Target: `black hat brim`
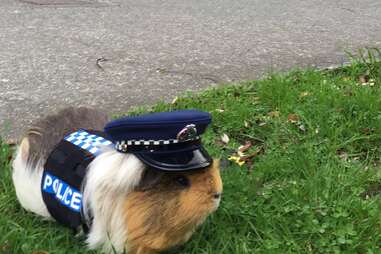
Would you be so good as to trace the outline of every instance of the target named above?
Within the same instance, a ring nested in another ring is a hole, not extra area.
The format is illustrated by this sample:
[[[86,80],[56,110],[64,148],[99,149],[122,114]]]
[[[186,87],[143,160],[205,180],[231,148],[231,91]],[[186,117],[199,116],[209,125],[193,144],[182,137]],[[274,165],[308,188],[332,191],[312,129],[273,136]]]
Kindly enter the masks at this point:
[[[185,151],[174,152],[160,153],[134,153],[142,162],[151,167],[156,168],[160,170],[167,171],[186,171],[204,168],[210,166],[212,162],[212,159],[205,149],[202,147],[193,150]]]

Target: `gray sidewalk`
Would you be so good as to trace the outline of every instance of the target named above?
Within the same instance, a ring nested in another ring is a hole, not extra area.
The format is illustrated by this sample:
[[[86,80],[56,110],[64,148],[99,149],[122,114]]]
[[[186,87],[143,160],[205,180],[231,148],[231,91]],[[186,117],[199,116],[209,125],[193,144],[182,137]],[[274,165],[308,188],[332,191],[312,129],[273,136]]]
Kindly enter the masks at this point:
[[[327,66],[344,62],[344,51],[366,46],[381,46],[381,1],[377,0],[315,0],[262,0],[134,0],[0,0],[0,133],[8,138],[16,138],[32,119],[69,105],[84,105],[102,108],[110,112],[124,112],[134,105],[151,104],[159,100],[170,100],[184,90],[197,90],[221,83],[258,78],[269,70],[287,70],[294,67],[315,66]]]

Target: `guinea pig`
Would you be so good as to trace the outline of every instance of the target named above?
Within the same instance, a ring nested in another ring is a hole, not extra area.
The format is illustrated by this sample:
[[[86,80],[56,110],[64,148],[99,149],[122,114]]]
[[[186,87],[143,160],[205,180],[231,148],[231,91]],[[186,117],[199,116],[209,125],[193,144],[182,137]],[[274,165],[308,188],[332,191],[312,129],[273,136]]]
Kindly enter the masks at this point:
[[[187,242],[198,226],[213,212],[218,208],[221,199],[222,187],[218,160],[214,160],[209,167],[190,171],[169,172],[161,171],[146,165],[134,155],[129,153],[122,153],[112,148],[104,148],[98,156],[87,165],[85,177],[80,189],[82,197],[82,215],[84,220],[91,221],[86,237],[86,243],[90,249],[100,249],[107,253],[149,254],[163,251]],[[43,199],[41,188],[44,166],[51,152],[64,136],[78,129],[102,130],[108,120],[106,113],[86,108],[67,108],[55,114],[39,120],[32,125],[22,138],[13,163],[13,181],[18,199],[23,208],[46,218],[53,219]]]

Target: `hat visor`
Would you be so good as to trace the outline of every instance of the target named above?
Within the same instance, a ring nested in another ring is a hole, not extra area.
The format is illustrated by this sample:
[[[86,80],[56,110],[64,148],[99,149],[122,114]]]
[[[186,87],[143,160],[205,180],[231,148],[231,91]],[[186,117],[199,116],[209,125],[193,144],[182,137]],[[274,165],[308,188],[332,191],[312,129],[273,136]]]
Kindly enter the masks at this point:
[[[212,162],[212,159],[205,149],[202,147],[192,150],[175,152],[159,153],[134,153],[142,162],[149,166],[165,171],[186,171],[196,169],[204,168],[210,166]]]

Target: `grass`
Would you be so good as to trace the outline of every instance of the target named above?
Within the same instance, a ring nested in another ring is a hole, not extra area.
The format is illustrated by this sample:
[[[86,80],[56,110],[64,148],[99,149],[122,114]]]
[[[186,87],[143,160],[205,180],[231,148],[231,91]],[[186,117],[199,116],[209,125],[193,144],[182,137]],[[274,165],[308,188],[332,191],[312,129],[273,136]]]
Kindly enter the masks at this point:
[[[172,252],[186,254],[227,253],[381,253],[381,170],[381,64],[369,56],[363,59],[355,56],[350,66],[328,71],[308,70],[299,70],[286,74],[272,74],[263,80],[246,82],[235,86],[230,85],[207,90],[197,95],[187,93],[172,104],[161,103],[150,109],[137,109],[132,113],[190,108],[196,108],[211,112],[214,119],[203,140],[209,151],[215,156],[222,158],[223,165],[224,195],[220,209],[210,217],[185,246]],[[71,232],[53,222],[44,221],[21,209],[16,200],[10,177],[8,156],[12,150],[2,143],[0,153],[0,253],[59,253],[87,253],[81,239],[75,238]],[[262,150],[242,166],[226,159],[247,141],[252,141],[251,151]],[[220,142],[220,137],[226,133],[231,141],[226,145]]]

